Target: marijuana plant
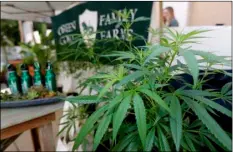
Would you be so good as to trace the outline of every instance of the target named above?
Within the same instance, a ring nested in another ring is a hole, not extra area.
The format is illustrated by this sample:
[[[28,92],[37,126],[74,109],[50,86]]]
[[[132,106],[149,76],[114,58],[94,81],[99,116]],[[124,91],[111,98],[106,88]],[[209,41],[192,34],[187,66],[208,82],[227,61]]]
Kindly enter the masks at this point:
[[[220,147],[224,150],[231,150],[231,133],[225,131],[213,117],[220,113],[232,118],[231,110],[215,102],[216,99],[223,99],[231,104],[231,83],[228,83],[218,90],[208,89],[204,87],[208,79],[208,74],[221,72],[230,75],[224,71],[214,68],[213,65],[219,64],[230,65],[230,61],[224,57],[202,51],[192,49],[190,44],[196,43],[202,33],[207,32],[206,30],[195,30],[188,33],[179,32],[169,29],[163,29],[161,42],[157,44],[147,44],[144,46],[136,47],[129,43],[125,43],[129,51],[117,51],[100,55],[103,57],[120,61],[111,73],[101,73],[89,78],[84,85],[89,87],[96,91],[97,95],[70,97],[66,99],[72,103],[85,104],[98,104],[101,102],[106,103],[89,116],[77,135],[73,149],[77,149],[84,141],[86,136],[93,131],[95,132],[94,137],[93,150],[96,150],[100,144],[106,141],[109,143],[108,150],[117,151],[150,151],[154,150],[165,151],[199,151],[205,147],[212,151],[216,151]],[[192,76],[192,81],[188,82],[181,75],[183,72]],[[174,86],[172,82],[178,81],[182,82],[182,86],[178,87]],[[183,57],[185,63],[177,61],[177,57]],[[175,60],[178,64],[173,64]]]

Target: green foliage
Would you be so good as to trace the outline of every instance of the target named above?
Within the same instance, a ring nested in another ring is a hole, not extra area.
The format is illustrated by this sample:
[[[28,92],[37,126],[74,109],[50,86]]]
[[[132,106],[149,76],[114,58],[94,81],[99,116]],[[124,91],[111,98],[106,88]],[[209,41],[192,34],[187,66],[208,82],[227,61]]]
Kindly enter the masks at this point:
[[[18,44],[20,41],[20,37],[18,25],[18,22],[14,20],[9,20],[1,19],[1,46],[11,46],[18,45]]]
[[[134,99],[134,110],[136,119],[136,123],[138,128],[138,132],[142,143],[143,148],[145,148],[147,131],[146,122],[146,113],[144,103],[140,96],[136,93],[135,93],[134,97],[133,101]]]
[[[47,28],[45,24],[41,24],[38,29],[40,37],[40,43],[37,43],[33,44],[32,42],[26,43],[20,43],[21,48],[21,52],[20,52],[23,57],[23,60],[25,64],[31,65],[36,61],[38,61],[40,64],[42,69],[45,69],[46,63],[48,61],[52,62],[55,70],[55,72],[57,72],[57,68],[56,67],[58,63],[57,64],[55,53],[55,44],[53,39],[53,35],[52,31],[49,35],[46,35],[46,32]]]
[[[111,114],[107,115],[108,116],[102,118],[101,122],[100,122],[96,132],[94,140],[94,144],[93,149],[96,150],[96,149],[100,143],[102,138],[103,138],[104,135],[108,128],[112,118],[112,114]]]
[[[29,93],[28,91],[28,99],[31,100],[39,97],[39,96],[38,92],[34,91],[30,91]]]
[[[89,106],[90,105],[81,105],[77,106],[76,104],[71,103],[72,105],[66,112],[65,110],[65,114],[61,117],[64,118],[65,116],[66,120],[65,118],[66,121],[58,125],[63,125],[63,127],[58,133],[59,136],[62,132],[65,132],[65,141],[67,141],[67,143],[70,139],[68,135],[69,135],[72,128],[74,131],[74,133],[77,133],[76,122],[77,120],[81,120],[86,119],[88,115],[87,114],[87,110]]]
[[[65,96],[62,93],[50,91],[45,88],[46,87],[40,86],[33,86],[31,87],[30,87],[27,93],[28,94],[23,94],[13,95],[8,93],[7,91],[3,93],[1,91],[0,96],[1,102],[7,101],[7,102],[11,101],[12,102],[22,100],[31,100],[41,98],[47,98],[57,96]]]
[[[116,137],[119,129],[120,129],[120,127],[123,121],[126,116],[126,114],[129,108],[130,108],[130,104],[132,96],[132,94],[129,94],[120,104],[115,114],[114,113],[113,122],[113,139],[114,141]]]
[[[208,113],[204,107],[203,105],[199,104],[198,103],[193,101],[192,99],[186,98],[183,97],[184,100],[196,114],[198,117],[203,123],[209,129],[212,134],[216,136],[216,137],[226,148],[230,150],[231,148],[231,140],[229,136],[226,133],[219,125]]]
[[[169,144],[167,140],[167,138],[164,134],[162,130],[158,127],[158,133],[159,145],[159,149],[161,149],[161,151],[171,151]]]
[[[126,48],[128,48],[127,52],[122,51],[104,55],[102,57],[119,60],[119,65],[115,66],[112,72],[108,73],[99,73],[86,81],[85,87],[90,87],[97,91],[97,94],[92,97],[97,100],[89,103],[98,103],[98,101],[106,101],[104,105],[88,117],[86,122],[82,127],[75,140],[74,150],[80,146],[87,135],[97,127],[97,130],[94,136],[94,150],[105,141],[109,140],[110,144],[109,149],[113,151],[121,151],[132,150],[141,151],[145,150],[172,151],[200,151],[204,146],[211,150],[215,150],[218,146],[225,150],[231,150],[231,134],[226,132],[215,120],[212,115],[216,110],[227,116],[231,117],[230,111],[213,100],[221,98],[230,102],[231,90],[230,84],[226,84],[221,91],[202,89],[203,84],[209,80],[204,79],[209,73],[209,69],[215,64],[228,64],[227,59],[211,54],[203,53],[199,51],[192,50],[191,47],[184,48],[183,46],[189,44],[196,43],[199,38],[204,38],[200,35],[207,30],[197,30],[186,33],[174,31],[170,29],[163,29],[162,38],[160,44],[148,44],[142,47],[135,47],[129,43]],[[170,84],[171,80],[180,80],[184,82],[183,78],[176,76],[181,73],[188,73],[193,77],[194,83],[189,84],[185,82],[183,87],[177,89]],[[200,63],[204,62],[208,63],[201,78],[199,73]],[[180,63],[173,65],[173,63],[179,55],[184,57],[186,64]],[[78,97],[71,102],[83,103],[83,99]],[[202,61],[197,60],[196,56],[202,57]],[[213,73],[221,72],[221,70],[214,70]],[[126,28],[129,27],[125,24]]]
[[[191,74],[192,74],[194,81],[194,86],[198,85],[197,84],[199,73],[199,71],[197,61],[193,53],[188,51],[185,51],[183,54],[183,56],[186,62]]]
[[[179,151],[180,143],[182,135],[182,112],[180,103],[177,97],[176,96],[172,96],[171,99],[171,103],[170,107],[171,109],[170,126],[173,139],[176,147],[176,151]]]
[[[76,97],[70,96],[72,97],[68,97],[67,96],[66,101],[72,102],[70,103],[74,102],[80,104],[89,104],[94,103],[105,102],[108,100],[98,100],[98,96],[74,96]]]
[[[152,128],[149,132],[146,138],[146,142],[145,149],[143,150],[147,151],[151,151],[153,147],[154,139],[155,141],[155,135],[154,137],[155,133],[155,128]]]
[[[92,116],[90,116],[83,126],[83,129],[80,130],[78,138],[75,139],[75,143],[73,147],[73,150],[77,149],[81,143],[82,143],[85,138],[85,136],[93,130],[95,124],[107,109],[108,107],[108,105],[106,105],[102,107],[92,114]]]

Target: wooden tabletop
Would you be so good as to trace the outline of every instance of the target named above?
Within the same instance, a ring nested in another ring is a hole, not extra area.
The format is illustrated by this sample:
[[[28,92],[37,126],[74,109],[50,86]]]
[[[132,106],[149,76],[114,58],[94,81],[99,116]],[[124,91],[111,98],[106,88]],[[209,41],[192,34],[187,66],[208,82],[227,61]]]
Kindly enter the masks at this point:
[[[60,102],[56,103],[39,106],[35,106],[22,108],[5,108],[1,109],[1,129],[3,129],[19,124],[36,118],[44,116],[57,111],[58,110],[63,108],[64,102]]]

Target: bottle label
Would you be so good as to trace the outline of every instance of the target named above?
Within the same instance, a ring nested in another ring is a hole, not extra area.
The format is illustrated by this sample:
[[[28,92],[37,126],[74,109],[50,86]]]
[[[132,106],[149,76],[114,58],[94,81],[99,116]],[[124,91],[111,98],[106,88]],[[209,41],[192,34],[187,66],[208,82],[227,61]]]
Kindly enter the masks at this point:
[[[54,82],[50,79],[46,81],[46,88],[50,91],[54,91],[53,83]]]
[[[9,71],[8,74],[8,84],[12,94],[18,94],[19,92],[18,86],[18,82],[16,76],[16,72],[14,71]]]
[[[39,71],[37,70],[35,70],[34,81],[34,85],[38,86],[42,85],[41,76]]]
[[[18,94],[20,92],[18,90],[16,81],[10,81],[9,86],[12,93],[13,94]]]
[[[27,83],[27,81],[23,81],[22,84],[22,91],[24,94],[27,93],[29,87]]]
[[[27,70],[23,70],[22,72],[21,81],[22,90],[23,94],[27,93],[30,87],[30,78]]]
[[[56,91],[56,84],[55,75],[49,71],[47,71],[46,78],[46,83],[45,81],[46,87],[49,91]]]

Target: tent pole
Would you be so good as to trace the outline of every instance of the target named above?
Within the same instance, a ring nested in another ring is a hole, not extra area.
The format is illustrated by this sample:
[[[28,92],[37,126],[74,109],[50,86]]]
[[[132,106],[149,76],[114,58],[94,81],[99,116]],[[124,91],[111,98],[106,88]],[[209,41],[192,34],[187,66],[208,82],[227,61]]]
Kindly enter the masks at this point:
[[[158,20],[159,24],[158,22],[158,27],[160,32],[159,33],[159,41],[160,41],[162,36],[163,30],[163,3],[164,2],[160,1],[159,0],[157,8],[158,10],[158,17],[159,19]]]
[[[20,20],[18,20],[18,25],[20,37],[20,42],[24,42],[24,35],[22,25],[22,21]]]
[[[159,6],[160,20],[160,24],[159,25],[161,29],[163,26],[163,2],[161,1],[159,1]]]

